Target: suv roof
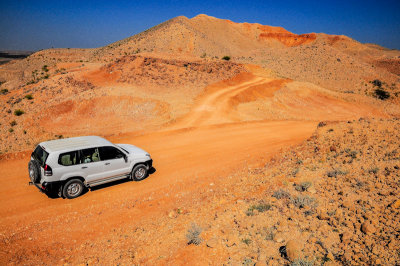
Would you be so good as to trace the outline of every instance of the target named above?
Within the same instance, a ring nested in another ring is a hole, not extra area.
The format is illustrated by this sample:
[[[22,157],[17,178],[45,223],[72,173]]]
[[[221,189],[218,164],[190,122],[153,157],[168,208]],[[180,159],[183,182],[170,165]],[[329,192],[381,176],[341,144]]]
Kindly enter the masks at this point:
[[[108,146],[113,144],[107,140],[98,136],[84,136],[80,137],[77,137],[61,139],[54,140],[42,142],[39,145],[43,147],[47,152],[65,151],[69,151],[73,149],[82,149],[95,147],[100,146]]]

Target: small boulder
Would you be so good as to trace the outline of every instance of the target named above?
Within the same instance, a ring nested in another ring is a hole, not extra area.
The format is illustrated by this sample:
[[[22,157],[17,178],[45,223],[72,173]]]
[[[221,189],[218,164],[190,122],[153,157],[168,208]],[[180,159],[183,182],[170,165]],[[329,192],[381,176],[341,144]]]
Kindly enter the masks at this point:
[[[328,220],[331,218],[327,215],[326,211],[322,210],[321,209],[318,213],[318,219],[321,220]]]
[[[392,207],[396,209],[400,208],[400,199],[397,199],[392,205]]]
[[[326,258],[330,260],[330,261],[334,261],[335,259],[332,253],[330,251],[326,256]]]
[[[206,243],[207,247],[214,248],[218,245],[218,239],[216,238],[213,238],[209,239]]]
[[[345,243],[351,239],[351,234],[347,232],[344,232],[341,236],[341,242],[344,243]]]
[[[274,235],[273,240],[278,243],[282,243],[284,240],[282,236],[282,234],[278,233]]]
[[[172,218],[176,218],[177,216],[175,212],[176,211],[171,211],[168,213],[168,217],[172,219]]]
[[[300,245],[297,241],[293,240],[291,240],[287,242],[286,247],[286,252],[287,258],[291,261],[293,261],[301,257],[301,249]]]
[[[364,222],[361,226],[361,231],[364,233],[369,235],[370,234],[374,234],[376,231],[375,227],[369,222]]]

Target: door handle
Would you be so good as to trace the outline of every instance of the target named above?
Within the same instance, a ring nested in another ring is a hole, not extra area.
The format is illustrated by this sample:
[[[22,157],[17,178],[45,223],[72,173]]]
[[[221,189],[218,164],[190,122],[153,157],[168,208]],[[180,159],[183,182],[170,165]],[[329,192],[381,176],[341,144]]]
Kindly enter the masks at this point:
[[[110,163],[105,163],[105,165],[110,165]]]
[[[84,166],[80,169],[85,169],[89,167]]]

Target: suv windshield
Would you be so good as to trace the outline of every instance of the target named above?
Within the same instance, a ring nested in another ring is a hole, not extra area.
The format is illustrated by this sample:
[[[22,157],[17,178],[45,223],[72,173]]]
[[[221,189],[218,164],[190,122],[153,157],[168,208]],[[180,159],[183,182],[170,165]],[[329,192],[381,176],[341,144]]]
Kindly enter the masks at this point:
[[[42,147],[38,145],[32,154],[32,157],[37,160],[40,164],[42,166],[44,165],[48,156],[48,154]]]

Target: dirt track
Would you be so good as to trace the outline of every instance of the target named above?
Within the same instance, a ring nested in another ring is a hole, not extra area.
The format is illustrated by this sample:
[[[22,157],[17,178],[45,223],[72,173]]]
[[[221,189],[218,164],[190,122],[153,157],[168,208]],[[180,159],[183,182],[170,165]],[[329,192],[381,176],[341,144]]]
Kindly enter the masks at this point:
[[[116,228],[127,222],[136,223],[145,217],[156,219],[158,215],[165,215],[174,199],[171,195],[199,187],[203,182],[222,178],[247,165],[262,164],[267,158],[283,149],[300,142],[312,134],[317,122],[279,121],[233,122],[229,110],[229,101],[240,92],[250,87],[267,81],[258,78],[253,78],[247,82],[226,87],[222,90],[208,93],[183,120],[160,132],[152,132],[139,136],[127,134],[110,139],[118,143],[131,143],[143,148],[153,156],[156,172],[142,182],[128,182],[96,189],[75,200],[49,199],[46,195],[39,193],[35,187],[28,186],[27,167],[28,157],[0,162],[1,175],[0,186],[0,202],[1,264],[11,262],[19,263],[28,261],[32,262],[59,263],[59,259],[85,241],[109,235]],[[140,202],[145,200],[154,203],[139,211],[129,212],[120,207],[129,202]],[[218,120],[225,124],[217,124]],[[45,259],[42,254],[48,254]]]

